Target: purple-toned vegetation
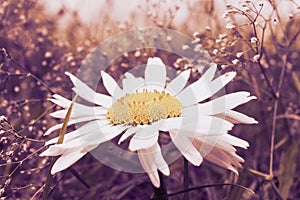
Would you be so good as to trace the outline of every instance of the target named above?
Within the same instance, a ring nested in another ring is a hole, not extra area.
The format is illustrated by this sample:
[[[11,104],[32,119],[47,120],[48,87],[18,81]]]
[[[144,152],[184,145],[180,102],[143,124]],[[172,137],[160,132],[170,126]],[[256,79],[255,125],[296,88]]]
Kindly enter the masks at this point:
[[[70,13],[67,8],[63,8],[54,15],[45,14],[44,7],[35,0],[0,0],[0,199],[42,199],[51,161],[50,157],[38,157],[45,148],[44,143],[51,137],[42,136],[49,127],[61,122],[48,115],[59,108],[46,99],[56,93],[70,99],[72,98],[71,83],[64,73],[66,71],[76,74],[82,62],[90,51],[102,41],[118,33],[138,27],[135,23],[140,16],[143,25],[177,30],[194,39],[194,45],[205,49],[218,67],[220,74],[230,71],[237,71],[237,77],[226,88],[226,92],[248,91],[258,99],[236,109],[253,117],[260,123],[255,125],[237,125],[230,133],[246,140],[251,144],[248,150],[238,149],[238,153],[246,160],[238,175],[205,161],[199,167],[189,166],[189,187],[209,185],[218,185],[195,190],[189,192],[189,199],[291,199],[300,198],[300,159],[299,154],[300,136],[300,36],[300,2],[295,0],[286,1],[290,9],[288,14],[284,13],[279,1],[246,1],[238,6],[227,4],[223,14],[217,9],[215,1],[196,1],[192,4],[182,2],[177,5],[171,5],[169,9],[164,9],[165,4],[158,4],[147,1],[137,8],[143,10],[131,16],[132,22],[121,23],[110,18],[109,14],[100,15],[99,22],[92,25],[87,25],[81,21],[76,12]],[[123,172],[107,167],[88,154],[70,168],[53,176],[48,199],[153,199],[153,188],[146,174],[136,174]],[[132,68],[146,63],[149,57],[160,57],[166,65],[173,67],[178,73],[190,67],[192,74],[191,80],[196,80],[201,75],[193,64],[173,53],[153,48],[148,49],[139,49],[124,54],[110,64],[106,71],[116,79],[122,78],[125,72]],[[164,179],[168,194],[183,190],[184,164],[182,157],[170,166],[171,174]],[[177,12],[183,4],[189,12],[185,23],[176,24]],[[128,41],[118,41],[107,51],[117,51]],[[246,190],[232,185],[219,186],[226,183],[239,184],[255,192],[254,196]],[[67,14],[74,17],[62,27],[61,20]],[[184,194],[177,194],[168,199],[182,199]],[[166,37],[166,44],[172,45],[172,38]],[[268,14],[262,13],[265,6],[271,10]],[[105,92],[100,81],[98,92]],[[110,6],[118,6],[115,1]]]

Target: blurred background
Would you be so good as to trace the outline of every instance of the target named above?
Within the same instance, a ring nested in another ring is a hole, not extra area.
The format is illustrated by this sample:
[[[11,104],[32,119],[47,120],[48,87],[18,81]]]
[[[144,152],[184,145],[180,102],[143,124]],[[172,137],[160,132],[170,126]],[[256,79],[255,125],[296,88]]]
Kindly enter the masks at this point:
[[[218,64],[220,73],[235,70],[239,75],[226,88],[227,92],[246,90],[259,98],[236,109],[259,120],[259,125],[237,125],[230,133],[250,142],[249,150],[237,149],[245,160],[239,176],[205,161],[200,167],[190,166],[190,187],[212,184],[233,183],[239,184],[255,191],[254,195],[240,188],[229,186],[208,187],[189,192],[190,199],[228,199],[232,200],[249,199],[300,199],[300,158],[299,154],[300,92],[300,28],[300,0],[267,0],[259,1],[209,0],[175,1],[167,0],[127,1],[66,0],[62,1],[30,0],[0,0],[0,158],[0,199],[41,199],[49,170],[50,159],[37,156],[45,149],[44,142],[51,137],[42,136],[46,130],[59,122],[48,115],[59,108],[46,101],[52,94],[56,93],[72,99],[71,84],[63,72],[77,73],[83,60],[96,45],[117,34],[140,27],[156,27],[174,29],[194,39],[193,45],[198,45],[207,51],[213,61]],[[103,165],[88,154],[71,168],[55,175],[51,184],[49,199],[150,199],[153,194],[153,190],[146,174],[134,174],[121,172]],[[157,56],[178,72],[191,67],[193,81],[201,76],[201,71],[196,70],[198,66],[169,52],[153,49],[139,49],[122,55],[111,64],[107,70],[114,78],[119,79],[127,71],[137,65],[145,64],[149,57]],[[167,192],[172,193],[183,190],[183,158],[170,165],[171,174],[166,180]],[[127,41],[118,41],[110,47],[112,52],[124,46]],[[182,199],[184,195],[178,194],[169,199]],[[98,92],[105,92],[99,87]]]

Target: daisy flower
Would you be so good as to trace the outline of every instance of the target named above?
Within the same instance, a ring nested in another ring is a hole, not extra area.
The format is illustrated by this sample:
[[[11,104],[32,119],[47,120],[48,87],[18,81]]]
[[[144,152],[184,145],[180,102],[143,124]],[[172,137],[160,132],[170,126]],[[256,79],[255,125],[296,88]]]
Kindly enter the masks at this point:
[[[122,82],[122,89],[112,77],[103,71],[101,73],[104,85],[109,95],[97,93],[80,80],[70,73],[66,72],[74,85],[73,91],[85,100],[94,104],[96,106],[89,106],[78,103],[74,103],[68,126],[77,123],[83,123],[84,125],[66,134],[62,144],[56,144],[58,137],[48,140],[45,145],[50,145],[48,149],[43,152],[40,156],[60,156],[52,167],[51,172],[53,174],[66,169],[99,145],[120,135],[119,144],[130,137],[129,151],[136,151],[141,164],[155,187],[160,187],[158,169],[167,177],[170,173],[168,165],[161,153],[161,148],[158,141],[160,131],[168,132],[171,140],[182,155],[193,165],[199,166],[204,158],[213,163],[237,173],[236,167],[241,167],[240,162],[245,161],[237,155],[235,146],[245,148],[249,147],[249,143],[228,133],[236,123],[252,124],[257,123],[254,119],[232,109],[251,100],[257,98],[244,91],[232,93],[210,100],[212,96],[218,92],[236,76],[236,72],[230,72],[215,78],[217,67],[213,62],[200,79],[186,87],[190,74],[190,70],[183,71],[166,85],[166,68],[160,58],[148,58],[144,78],[135,76],[127,72]],[[72,101],[56,94],[49,100],[65,109],[51,113],[52,117],[64,119]],[[61,123],[48,129],[45,136],[62,127]]]

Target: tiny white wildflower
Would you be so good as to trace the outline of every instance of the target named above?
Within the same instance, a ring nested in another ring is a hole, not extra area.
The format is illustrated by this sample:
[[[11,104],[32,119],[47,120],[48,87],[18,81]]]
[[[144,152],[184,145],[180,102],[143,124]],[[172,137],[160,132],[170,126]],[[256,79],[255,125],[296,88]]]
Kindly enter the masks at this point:
[[[195,38],[192,42],[192,44],[196,44],[200,42],[202,40],[199,38]]]
[[[191,48],[187,45],[183,45],[182,48],[184,50],[190,49]]]
[[[260,58],[260,54],[258,54],[254,56],[253,59],[254,62],[258,62],[259,58]]]
[[[250,11],[249,7],[242,7],[242,11],[245,12],[249,12]]]
[[[228,30],[233,29],[237,27],[235,25],[231,23],[227,23],[226,25],[226,29],[230,29]]]
[[[253,45],[253,43],[257,43],[258,39],[255,37],[251,37],[250,41]]]
[[[195,53],[196,52],[200,52],[203,48],[201,44],[196,44],[194,48]]]
[[[74,57],[70,55],[70,56],[67,57],[66,61],[69,62],[73,61],[74,59]]]
[[[223,69],[226,69],[227,67],[227,65],[221,65],[222,70]]]
[[[225,12],[222,16],[222,18],[227,19],[229,15],[228,12]]]
[[[3,115],[1,115],[0,118],[0,122],[7,121],[7,118]]]
[[[211,27],[209,26],[205,26],[205,30],[207,31],[211,31]]]
[[[216,44],[218,44],[222,42],[222,40],[218,38],[218,39],[215,40]]]
[[[141,53],[138,49],[136,52],[135,50],[134,56],[136,57],[140,57],[141,55]]]
[[[52,57],[52,52],[48,51],[44,54],[45,58],[49,58]]]
[[[168,42],[172,41],[172,37],[168,35],[166,38],[166,39]]]
[[[194,38],[196,38],[200,36],[200,33],[198,32],[194,32],[193,35]]]
[[[237,58],[240,58],[243,54],[243,52],[238,52],[236,55]]]
[[[236,65],[240,62],[239,61],[238,59],[234,59],[233,61],[232,59],[232,63],[235,65]]]
[[[218,53],[218,49],[214,49],[212,52],[212,54],[216,55]]]

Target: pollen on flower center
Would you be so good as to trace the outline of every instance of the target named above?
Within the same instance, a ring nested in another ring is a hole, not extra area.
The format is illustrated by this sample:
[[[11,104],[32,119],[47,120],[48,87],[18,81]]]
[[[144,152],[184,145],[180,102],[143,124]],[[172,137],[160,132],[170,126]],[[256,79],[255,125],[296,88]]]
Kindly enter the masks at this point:
[[[180,102],[174,97],[164,91],[160,92],[156,91],[152,92],[145,90],[144,91],[131,94],[127,94],[116,101],[109,109],[107,113],[106,118],[110,120],[111,124],[118,125],[116,124],[137,125],[149,124],[162,119],[180,116],[182,110],[182,106]]]

